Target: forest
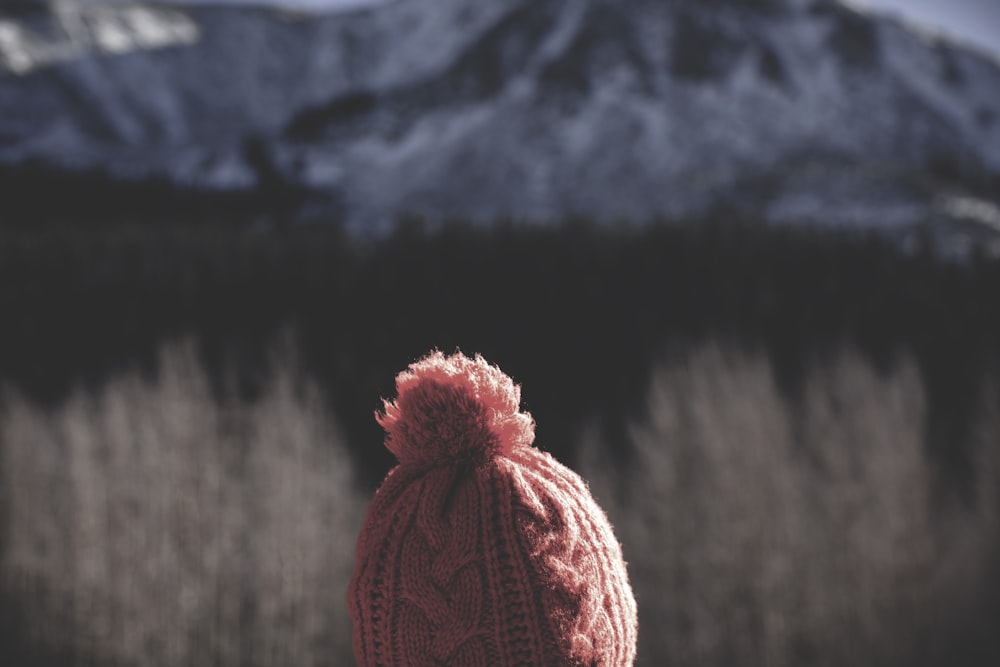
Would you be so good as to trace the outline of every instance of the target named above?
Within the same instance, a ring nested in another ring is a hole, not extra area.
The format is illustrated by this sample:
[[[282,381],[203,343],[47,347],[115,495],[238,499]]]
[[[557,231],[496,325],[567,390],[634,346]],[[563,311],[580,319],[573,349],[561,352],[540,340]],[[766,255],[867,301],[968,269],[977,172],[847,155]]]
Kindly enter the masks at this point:
[[[373,416],[400,369],[432,349],[482,354],[521,384],[524,406],[537,420],[537,444],[583,474],[618,530],[640,606],[640,665],[868,665],[997,664],[1000,642],[993,631],[1000,601],[1000,260],[976,252],[962,262],[941,257],[931,235],[906,250],[880,233],[773,225],[722,217],[605,226],[582,218],[541,225],[509,220],[481,228],[465,222],[402,219],[387,238],[361,240],[336,224],[256,224],[165,221],[69,224],[52,219],[0,226],[0,655],[18,665],[330,665],[351,664],[350,627],[343,601],[355,536],[367,500],[393,463]]]

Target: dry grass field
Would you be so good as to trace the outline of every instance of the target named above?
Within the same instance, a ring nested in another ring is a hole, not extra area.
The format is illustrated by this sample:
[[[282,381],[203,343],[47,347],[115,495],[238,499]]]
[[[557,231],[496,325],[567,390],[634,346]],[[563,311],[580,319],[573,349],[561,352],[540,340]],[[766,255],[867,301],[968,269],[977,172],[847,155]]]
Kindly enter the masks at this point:
[[[628,443],[609,443],[599,427],[580,429],[577,467],[587,477],[623,543],[640,609],[640,665],[998,665],[1000,646],[995,631],[1000,605],[1000,396],[994,390],[976,411],[974,476],[961,502],[940,491],[948,482],[926,451],[926,398],[920,374],[906,358],[880,373],[850,351],[808,369],[801,394],[792,402],[777,389],[770,363],[761,355],[711,343],[656,367],[643,414],[628,424]],[[58,405],[43,407],[9,389],[0,403],[0,568],[4,664],[168,666],[351,665],[350,626],[343,600],[357,530],[366,504],[348,446],[317,386],[291,354],[276,355],[264,393],[251,400],[214,393],[191,343],[164,346],[156,373],[121,372],[94,390],[78,390]]]

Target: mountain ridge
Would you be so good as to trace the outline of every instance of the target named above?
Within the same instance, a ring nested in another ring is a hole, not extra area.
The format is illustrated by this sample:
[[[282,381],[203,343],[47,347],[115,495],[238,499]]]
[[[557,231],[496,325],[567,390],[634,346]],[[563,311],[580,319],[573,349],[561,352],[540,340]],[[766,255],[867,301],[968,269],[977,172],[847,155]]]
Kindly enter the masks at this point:
[[[23,77],[0,76],[0,161],[53,161],[75,152],[112,173],[155,174],[201,187],[249,188],[261,182],[261,164],[285,182],[329,195],[350,227],[377,235],[404,213],[435,219],[460,216],[485,223],[506,217],[540,221],[584,213],[608,220],[689,217],[720,209],[774,222],[811,221],[908,229],[942,215],[941,197],[972,196],[995,202],[1000,194],[1000,67],[990,58],[921,36],[889,18],[872,16],[832,1],[688,3],[449,0],[445,2],[397,2],[342,15],[278,18],[274,12],[199,8],[184,11],[199,27],[199,41],[192,45],[58,65]],[[217,52],[221,60],[195,76],[196,61]],[[76,94],[70,115],[52,111]],[[247,160],[249,142],[257,161]]]

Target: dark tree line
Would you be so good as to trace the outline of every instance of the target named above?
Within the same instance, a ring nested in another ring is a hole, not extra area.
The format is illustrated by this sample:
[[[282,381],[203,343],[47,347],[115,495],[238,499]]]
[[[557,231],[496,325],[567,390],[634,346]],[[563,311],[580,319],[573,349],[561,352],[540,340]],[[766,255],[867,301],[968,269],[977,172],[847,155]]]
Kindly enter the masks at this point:
[[[930,446],[960,474],[969,420],[984,378],[997,375],[1000,340],[1000,262],[977,259],[963,266],[938,261],[931,250],[906,255],[881,237],[703,221],[611,230],[578,220],[544,228],[503,223],[488,231],[453,222],[430,230],[418,221],[403,222],[385,241],[362,245],[331,225],[260,231],[232,225],[41,227],[0,229],[0,378],[39,400],[56,401],[78,383],[97,382],[115,370],[136,363],[154,373],[157,346],[166,338],[195,335],[220,390],[236,376],[240,390],[252,393],[265,373],[269,353],[281,331],[289,332],[303,367],[323,383],[342,423],[376,479],[390,462],[376,445],[381,436],[371,416],[381,397],[391,395],[394,373],[433,347],[483,353],[524,384],[524,400],[538,421],[539,444],[566,457],[583,422],[596,420],[613,434],[640,411],[651,366],[666,357],[683,355],[691,345],[710,338],[769,353],[789,401],[796,400],[797,382],[807,365],[849,344],[884,369],[902,352],[914,356],[926,378],[931,406]]]

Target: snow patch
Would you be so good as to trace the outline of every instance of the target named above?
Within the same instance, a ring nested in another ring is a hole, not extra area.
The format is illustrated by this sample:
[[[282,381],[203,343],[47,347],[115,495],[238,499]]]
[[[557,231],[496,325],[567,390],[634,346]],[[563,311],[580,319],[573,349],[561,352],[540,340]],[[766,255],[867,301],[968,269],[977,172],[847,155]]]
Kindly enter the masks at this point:
[[[56,30],[51,30],[45,35],[18,21],[0,18],[0,73],[23,75],[41,67],[79,58],[91,53],[115,55],[138,50],[149,50],[194,43],[199,37],[199,29],[196,23],[182,12],[162,7],[135,5],[89,5],[70,0],[59,0],[51,5],[51,21]]]
[[[956,219],[980,224],[1000,235],[1000,208],[993,202],[969,196],[947,196],[942,198],[936,203],[939,210]]]

